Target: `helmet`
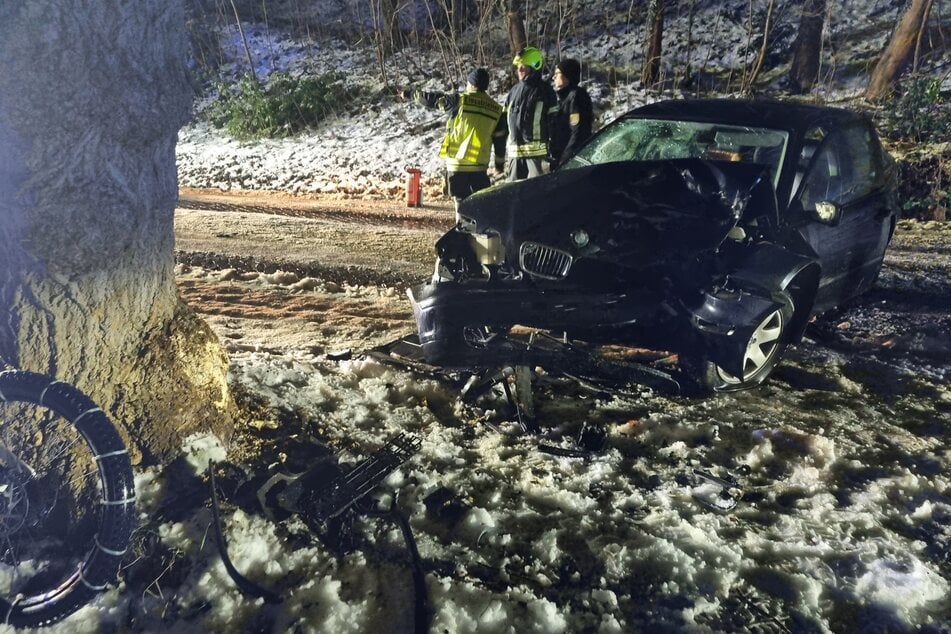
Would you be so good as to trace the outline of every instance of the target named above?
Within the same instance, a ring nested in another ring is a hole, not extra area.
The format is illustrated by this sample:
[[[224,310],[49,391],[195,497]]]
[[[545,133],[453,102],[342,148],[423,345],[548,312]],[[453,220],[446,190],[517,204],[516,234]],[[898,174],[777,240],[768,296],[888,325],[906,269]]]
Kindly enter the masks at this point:
[[[531,47],[525,47],[517,54],[513,60],[513,66],[524,65],[532,68],[537,71],[541,69],[544,61],[544,55],[537,48]]]

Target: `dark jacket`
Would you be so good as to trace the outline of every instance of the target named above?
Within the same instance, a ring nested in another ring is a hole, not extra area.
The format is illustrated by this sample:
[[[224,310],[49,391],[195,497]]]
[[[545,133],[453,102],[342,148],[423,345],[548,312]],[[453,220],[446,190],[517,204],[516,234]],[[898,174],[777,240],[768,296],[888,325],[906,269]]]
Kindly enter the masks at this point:
[[[574,85],[557,91],[559,106],[557,114],[553,119],[550,143],[551,155],[556,165],[561,163],[576,152],[579,147],[591,136],[593,125],[593,111],[592,102],[586,90],[582,86]]]
[[[546,157],[550,154],[548,145],[550,132],[551,118],[557,111],[557,98],[553,89],[536,71],[518,83],[510,90],[505,103],[509,132],[507,146],[507,153],[510,158],[529,158]]]

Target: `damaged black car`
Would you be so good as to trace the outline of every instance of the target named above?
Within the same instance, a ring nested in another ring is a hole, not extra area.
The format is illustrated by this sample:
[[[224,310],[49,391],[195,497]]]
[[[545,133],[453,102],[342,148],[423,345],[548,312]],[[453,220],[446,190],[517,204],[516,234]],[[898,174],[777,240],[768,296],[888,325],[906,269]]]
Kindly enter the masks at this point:
[[[678,353],[682,372],[703,391],[732,391],[753,387],[767,378],[790,343],[799,341],[810,318],[866,291],[877,277],[898,216],[895,167],[866,116],[840,109],[777,101],[706,99],[662,101],[629,111],[593,136],[569,161],[549,175],[484,190],[462,202],[459,223],[437,241],[437,267],[431,282],[409,290],[424,357],[430,363],[447,367],[495,366],[505,362],[506,348],[497,344],[515,325],[544,330],[566,339],[644,347]]]

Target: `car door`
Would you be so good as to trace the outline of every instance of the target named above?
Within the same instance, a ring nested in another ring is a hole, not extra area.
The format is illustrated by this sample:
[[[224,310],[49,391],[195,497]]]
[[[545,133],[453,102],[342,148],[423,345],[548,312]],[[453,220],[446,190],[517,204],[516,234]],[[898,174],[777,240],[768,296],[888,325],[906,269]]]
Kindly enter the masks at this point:
[[[796,195],[802,210],[797,230],[819,258],[823,270],[813,310],[819,312],[840,303],[866,290],[874,281],[881,266],[883,255],[893,228],[894,219],[881,150],[873,130],[862,121],[829,133],[818,147]],[[834,204],[838,212],[833,220],[820,220],[817,206],[828,208],[828,203]]]

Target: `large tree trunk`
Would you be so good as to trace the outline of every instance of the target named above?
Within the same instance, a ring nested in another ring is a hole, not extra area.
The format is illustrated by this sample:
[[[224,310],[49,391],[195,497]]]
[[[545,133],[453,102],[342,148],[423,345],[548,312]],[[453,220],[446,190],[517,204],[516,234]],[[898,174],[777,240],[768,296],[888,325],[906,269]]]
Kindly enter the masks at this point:
[[[818,79],[822,38],[826,8],[826,0],[806,0],[804,4],[796,40],[793,44],[793,58],[789,73],[789,85],[791,91],[800,94],[810,91]]]
[[[192,93],[186,72],[183,0],[155,0],[131,3],[120,0],[25,0],[0,6],[0,286],[0,359],[25,369],[51,374],[84,390],[118,422],[130,443],[134,459],[165,460],[175,454],[184,435],[205,429],[227,438],[233,425],[234,406],[225,378],[227,361],[214,335],[177,297],[173,268],[173,214],[177,191],[174,147],[178,128],[187,120]]]
[[[901,20],[871,75],[866,92],[866,97],[872,100],[878,100],[888,95],[893,85],[909,61],[915,49],[919,34],[927,20],[931,5],[931,0],[912,0]]]

